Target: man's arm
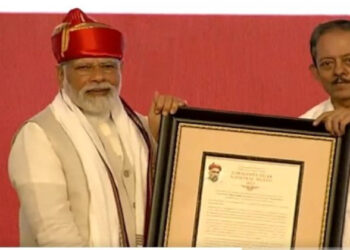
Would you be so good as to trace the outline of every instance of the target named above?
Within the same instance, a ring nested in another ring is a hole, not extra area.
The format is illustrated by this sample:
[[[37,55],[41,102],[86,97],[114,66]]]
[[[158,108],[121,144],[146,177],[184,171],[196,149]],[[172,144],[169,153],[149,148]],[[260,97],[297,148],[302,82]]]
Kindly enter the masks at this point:
[[[70,209],[70,205],[67,194],[66,182],[60,162],[43,130],[39,126],[34,123],[27,123],[21,130],[17,136],[10,153],[9,162],[9,171],[10,179],[17,192],[20,202],[22,215],[29,225],[31,232],[39,246],[83,246],[88,244],[83,240],[74,221],[74,217]]]

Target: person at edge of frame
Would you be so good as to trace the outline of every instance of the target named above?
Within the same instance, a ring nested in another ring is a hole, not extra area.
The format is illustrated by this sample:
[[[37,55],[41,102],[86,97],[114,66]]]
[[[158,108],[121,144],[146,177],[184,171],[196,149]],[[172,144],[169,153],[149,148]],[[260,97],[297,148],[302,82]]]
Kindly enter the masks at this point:
[[[317,126],[322,123],[329,132],[335,136],[341,136],[345,133],[345,129],[350,120],[350,20],[332,20],[318,25],[312,32],[310,40],[310,50],[312,59],[312,63],[309,68],[313,76],[323,87],[328,94],[329,98],[313,107],[299,117],[304,118],[314,119],[313,125]],[[350,247],[350,200],[349,198],[350,192],[348,192],[345,221],[343,235],[343,247]]]

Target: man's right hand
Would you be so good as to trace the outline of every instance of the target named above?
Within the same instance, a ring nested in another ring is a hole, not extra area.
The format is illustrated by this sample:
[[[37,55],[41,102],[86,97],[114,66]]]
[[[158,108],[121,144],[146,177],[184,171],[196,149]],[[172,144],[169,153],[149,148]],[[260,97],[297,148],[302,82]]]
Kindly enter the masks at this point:
[[[159,130],[160,124],[161,115],[175,114],[179,107],[185,106],[187,105],[187,101],[181,99],[181,98],[170,95],[162,95],[157,92],[155,92],[154,96],[148,116],[148,120],[150,129],[153,136],[156,141],[158,141]]]
[[[332,135],[337,136],[342,136],[345,132],[346,127],[350,122],[350,109],[344,108],[337,108],[336,110],[332,111],[326,112],[317,117],[313,123],[314,126],[318,126],[320,123],[324,123],[326,130],[330,132]]]

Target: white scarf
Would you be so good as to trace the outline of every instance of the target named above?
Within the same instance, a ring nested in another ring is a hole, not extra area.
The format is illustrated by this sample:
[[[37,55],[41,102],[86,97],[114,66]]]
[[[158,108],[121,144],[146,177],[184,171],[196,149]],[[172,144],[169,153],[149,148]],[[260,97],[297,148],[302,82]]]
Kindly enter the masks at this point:
[[[61,125],[71,139],[80,157],[87,179],[90,196],[89,219],[90,227],[90,239],[89,246],[107,247],[108,246],[119,246],[120,226],[115,199],[110,181],[105,167],[104,162],[110,167],[104,148],[97,134],[84,115],[77,106],[73,104],[68,96],[62,90],[55,98],[50,106],[56,119]],[[146,200],[148,149],[141,134],[136,126],[126,113],[124,109],[123,105],[118,97],[111,113],[116,127],[120,135],[121,140],[131,164],[135,167],[136,190],[135,192],[136,208],[136,234],[143,235]],[[116,183],[117,187],[122,184]]]

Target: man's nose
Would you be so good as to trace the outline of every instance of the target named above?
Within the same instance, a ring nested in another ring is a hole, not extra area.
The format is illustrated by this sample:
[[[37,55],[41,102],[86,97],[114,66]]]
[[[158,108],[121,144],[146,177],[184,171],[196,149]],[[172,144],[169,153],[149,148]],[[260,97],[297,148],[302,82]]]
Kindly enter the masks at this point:
[[[344,64],[340,62],[336,63],[334,71],[334,74],[338,76],[344,75],[348,73],[346,68]]]
[[[102,82],[106,80],[105,77],[104,73],[102,68],[98,66],[95,66],[92,71],[91,76],[90,76],[92,81],[98,82]]]

